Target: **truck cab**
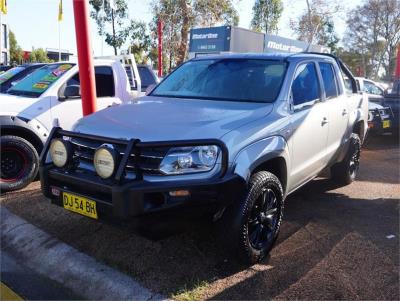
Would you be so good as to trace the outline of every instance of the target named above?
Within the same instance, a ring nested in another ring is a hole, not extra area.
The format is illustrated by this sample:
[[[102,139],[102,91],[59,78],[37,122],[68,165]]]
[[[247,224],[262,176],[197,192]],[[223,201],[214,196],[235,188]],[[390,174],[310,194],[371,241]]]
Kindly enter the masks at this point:
[[[345,65],[334,56],[309,53],[293,54],[248,54],[220,55],[195,58],[178,67],[151,91],[135,103],[108,108],[79,120],[70,132],[60,128],[54,128],[41,155],[40,175],[42,192],[54,204],[87,217],[102,220],[111,217],[118,220],[135,220],[137,226],[151,217],[170,215],[175,219],[205,211],[221,233],[220,242],[227,250],[246,262],[254,263],[266,256],[276,240],[281,225],[285,198],[320,174],[322,170],[330,168],[333,180],[344,186],[355,180],[360,162],[360,149],[368,128],[368,100],[366,94],[358,93],[356,81]],[[350,85],[344,86],[347,78]]]
[[[82,117],[82,109],[80,91],[79,66],[74,62],[58,62],[44,65],[17,82],[8,89],[6,94],[0,94],[1,160],[1,170],[0,187],[2,191],[16,190],[26,186],[37,176],[39,155],[48,136],[54,125],[68,129],[72,129],[73,124]],[[96,87],[96,102],[97,110],[102,110],[110,106],[130,102],[142,94],[141,89],[141,83],[136,63],[132,55],[115,57],[99,58],[94,60],[94,68]],[[131,85],[127,74],[128,70],[133,81]]]

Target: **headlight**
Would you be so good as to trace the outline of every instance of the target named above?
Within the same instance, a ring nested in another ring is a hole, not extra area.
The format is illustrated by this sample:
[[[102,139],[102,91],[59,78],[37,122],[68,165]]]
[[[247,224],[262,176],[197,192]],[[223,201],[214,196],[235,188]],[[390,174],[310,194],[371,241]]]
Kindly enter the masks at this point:
[[[61,168],[62,167],[66,166],[69,160],[69,159],[72,155],[71,146],[68,141],[56,138],[51,141],[50,148],[50,155],[53,162],[56,166]]]
[[[207,146],[183,147],[171,148],[160,164],[160,171],[167,175],[171,175],[192,173],[205,172],[212,170],[216,163],[220,150],[218,146],[212,145]]]
[[[111,146],[107,145],[101,145],[96,151],[94,157],[94,166],[97,173],[100,177],[104,179],[109,178],[114,174],[117,163],[117,160],[118,154],[115,149]]]

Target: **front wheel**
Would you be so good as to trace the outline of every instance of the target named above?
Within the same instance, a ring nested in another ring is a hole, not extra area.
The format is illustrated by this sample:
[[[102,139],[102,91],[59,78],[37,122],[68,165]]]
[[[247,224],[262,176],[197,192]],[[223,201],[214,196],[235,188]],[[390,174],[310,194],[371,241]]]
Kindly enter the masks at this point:
[[[336,182],[342,185],[347,185],[355,181],[358,172],[361,150],[361,139],[357,134],[353,133],[352,134],[349,141],[349,147],[346,155],[343,161],[339,162],[332,166],[331,171],[332,179]]]
[[[34,180],[38,173],[39,161],[39,157],[37,151],[30,142],[20,137],[7,135],[5,136],[1,136],[0,140],[1,156],[1,167],[0,190],[4,192],[22,189]]]
[[[246,191],[239,202],[231,205],[223,217],[223,239],[227,248],[235,253],[241,261],[252,264],[256,263],[265,257],[272,247],[278,235],[282,219],[284,199],[282,186],[278,178],[270,172],[265,171],[261,171],[256,173],[252,176]]]

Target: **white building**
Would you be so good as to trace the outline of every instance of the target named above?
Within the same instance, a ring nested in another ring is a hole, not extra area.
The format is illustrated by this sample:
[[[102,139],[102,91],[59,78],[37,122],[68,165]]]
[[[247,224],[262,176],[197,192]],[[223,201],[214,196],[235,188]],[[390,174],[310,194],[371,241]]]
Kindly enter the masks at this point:
[[[6,22],[6,16],[0,13],[0,65],[5,65],[9,64],[10,57],[9,46],[9,30],[8,25]]]

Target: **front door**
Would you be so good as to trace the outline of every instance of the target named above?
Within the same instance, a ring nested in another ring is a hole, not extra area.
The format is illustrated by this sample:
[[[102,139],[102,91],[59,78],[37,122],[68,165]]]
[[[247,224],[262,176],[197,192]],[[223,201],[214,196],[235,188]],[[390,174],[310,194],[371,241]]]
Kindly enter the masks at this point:
[[[291,88],[291,95],[293,108],[292,119],[292,125],[293,131],[289,143],[291,150],[291,160],[290,189],[294,189],[303,183],[316,176],[326,165],[326,149],[328,134],[328,125],[329,111],[326,106],[326,103],[322,101],[322,91],[315,63],[310,62],[301,64],[297,67]]]

